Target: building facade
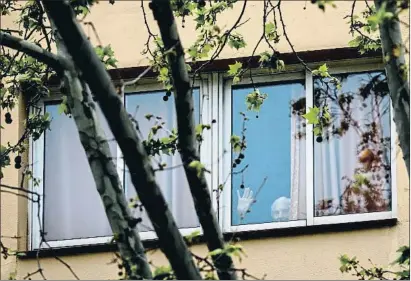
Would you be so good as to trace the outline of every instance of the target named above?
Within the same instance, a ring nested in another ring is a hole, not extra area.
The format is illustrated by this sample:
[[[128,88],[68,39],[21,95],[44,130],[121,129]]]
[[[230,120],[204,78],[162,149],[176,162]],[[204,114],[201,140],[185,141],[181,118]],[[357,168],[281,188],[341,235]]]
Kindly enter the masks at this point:
[[[246,77],[236,84],[226,72],[231,63],[248,61],[257,66],[258,58],[249,58],[264,29],[261,20],[263,1],[249,1],[243,17],[247,22],[239,28],[247,43],[245,48],[238,50],[227,47],[194,84],[195,117],[197,122],[213,125],[205,131],[201,149],[201,160],[209,171],[206,178],[213,189],[224,183],[222,193],[212,192],[220,225],[228,241],[239,240],[247,255],[237,265],[248,270],[251,274],[269,279],[344,279],[353,277],[340,274],[338,257],[342,254],[354,255],[366,265],[370,257],[374,264],[387,265],[396,258],[396,250],[403,245],[409,245],[409,180],[397,139],[389,98],[373,85],[385,78],[381,55],[377,53],[362,55],[347,45],[351,38],[346,17],[351,13],[351,1],[339,1],[336,8],[327,7],[325,13],[316,6],[302,1],[285,1],[282,8],[287,34],[301,57],[314,69],[326,63],[331,73],[342,80],[342,89],[327,88],[298,62],[284,38],[276,46],[287,66],[284,71],[274,73],[258,68],[254,69],[252,78]],[[25,160],[32,164],[34,176],[40,179],[40,185],[27,184],[42,195],[42,205],[27,202],[25,198],[5,193],[1,193],[1,232],[7,245],[26,253],[24,257],[1,259],[1,278],[7,278],[13,271],[21,278],[41,266],[47,279],[73,279],[69,269],[52,255],[58,255],[83,279],[117,279],[117,265],[109,262],[114,258],[113,247],[107,246],[112,235],[72,119],[58,112],[59,92],[54,93],[38,105],[42,111],[52,116],[51,128],[39,140],[30,142],[30,151]],[[114,6],[103,0],[93,7],[87,18],[97,28],[97,37],[88,24],[83,26],[94,44],[111,44],[118,62],[118,68],[110,71],[114,81],[134,79],[146,69],[147,58],[141,54],[148,35],[139,1],[117,1]],[[156,121],[147,120],[146,114],[160,115],[167,129],[159,132],[159,137],[167,137],[176,125],[173,98],[168,98],[162,87],[149,73],[136,85],[127,87],[122,98],[129,113],[140,122],[140,130],[146,137]],[[200,229],[183,170],[176,168],[159,173],[157,179],[184,236]],[[311,126],[305,124],[300,112],[325,101],[337,116],[322,140],[315,136]],[[22,100],[12,113],[14,122],[1,131],[1,144],[16,143],[24,129],[25,108]],[[127,198],[135,198],[135,193],[117,146],[114,142],[111,147]],[[147,247],[156,247],[155,235],[144,211],[136,210],[135,214],[142,217],[144,223],[139,229]],[[246,138],[247,148],[243,156],[230,146],[231,135],[242,136],[244,119],[240,111],[248,115]],[[247,95],[256,89],[267,96],[259,112],[248,111],[246,101]],[[196,38],[193,23],[188,20],[178,27],[184,46],[189,46]],[[234,23],[243,8],[241,1],[219,19],[219,26],[227,28]],[[20,172],[11,166],[4,170],[3,184],[18,186],[21,180]],[[350,118],[346,117],[338,99],[344,93],[351,96]],[[155,265],[166,265],[166,259],[159,250],[148,255]],[[182,163],[176,155],[161,160],[169,167],[177,167]],[[206,256],[207,250],[203,243],[192,246],[194,252]],[[145,1],[148,23],[157,31],[154,21]],[[374,128],[371,146],[364,139],[370,128]],[[47,244],[41,242],[39,230],[46,232]],[[2,19],[5,26],[13,26],[11,17]],[[111,133],[103,119],[102,123],[109,140]],[[369,84],[369,95],[363,94]],[[257,54],[266,50],[261,46]],[[1,113],[1,124],[6,124]],[[358,11],[364,8],[360,2]]]

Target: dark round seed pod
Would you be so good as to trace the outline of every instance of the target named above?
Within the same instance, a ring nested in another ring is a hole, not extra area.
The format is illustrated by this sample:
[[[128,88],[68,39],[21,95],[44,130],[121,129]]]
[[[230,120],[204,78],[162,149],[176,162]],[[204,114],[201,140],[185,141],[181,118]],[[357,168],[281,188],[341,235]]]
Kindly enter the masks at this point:
[[[16,164],[19,163],[21,163],[22,160],[20,155],[16,156],[14,160]]]
[[[5,120],[6,124],[11,124],[12,122],[11,114],[8,112],[6,113],[5,114]]]

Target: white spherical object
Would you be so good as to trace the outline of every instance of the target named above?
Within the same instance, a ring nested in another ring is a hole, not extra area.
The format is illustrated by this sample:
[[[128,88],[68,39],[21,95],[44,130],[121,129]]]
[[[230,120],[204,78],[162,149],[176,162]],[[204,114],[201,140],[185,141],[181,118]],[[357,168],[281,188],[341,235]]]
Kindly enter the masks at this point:
[[[287,221],[289,220],[290,206],[291,202],[290,198],[284,197],[280,197],[274,201],[271,207],[271,215],[273,219],[273,221],[278,222],[283,221]]]

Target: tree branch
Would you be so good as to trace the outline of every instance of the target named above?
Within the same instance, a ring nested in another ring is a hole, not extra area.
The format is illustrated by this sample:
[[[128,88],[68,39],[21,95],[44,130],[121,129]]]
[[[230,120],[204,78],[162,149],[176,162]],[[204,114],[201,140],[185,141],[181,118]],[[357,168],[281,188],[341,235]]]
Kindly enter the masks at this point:
[[[59,1],[43,1],[44,6],[52,18],[73,60],[82,73],[91,90],[95,95],[124,156],[125,162],[129,169],[132,182],[141,201],[145,208],[157,234],[162,249],[169,261],[178,279],[202,279],[195,265],[193,259],[179,231],[162,193],[155,179],[154,172],[144,148],[112,83],[110,77],[77,22],[74,13],[67,2]]]
[[[171,71],[174,89],[177,118],[178,136],[180,153],[198,217],[202,227],[209,251],[220,249],[224,249],[224,241],[213,208],[210,194],[207,182],[204,175],[204,170],[199,177],[196,167],[191,167],[190,163],[201,160],[196,147],[195,123],[193,114],[194,110],[192,94],[192,90],[189,77],[184,58],[184,51],[179,37],[176,23],[172,11],[169,0],[153,0],[151,4],[154,16],[158,23],[162,39],[166,50],[174,49],[173,52],[168,52],[167,56]],[[236,273],[232,270],[233,262],[230,256],[225,253],[213,257],[213,258],[220,280],[236,279]]]
[[[409,177],[410,175],[410,99],[409,84],[406,64],[404,54],[404,48],[401,35],[400,24],[398,20],[394,18],[392,19],[384,19],[382,23],[379,26],[381,40],[384,59],[388,57],[385,67],[388,83],[389,90],[393,107],[393,114],[399,139],[399,144],[401,148]],[[375,5],[377,9],[380,9],[382,4],[386,2],[386,11],[395,14],[396,12],[396,0],[375,0]]]
[[[65,66],[67,62],[62,58],[38,46],[20,38],[11,35],[0,31],[0,45],[2,45],[18,51],[20,51],[46,64],[51,66],[55,71],[61,73],[66,68]]]
[[[79,79],[79,74],[71,60],[66,48],[59,33],[55,29],[54,21],[50,19],[55,36],[58,53],[70,62],[67,69],[64,73],[64,85],[67,96],[68,105],[71,112],[77,128],[81,143],[86,153],[87,157],[96,185],[97,190],[101,198],[109,222],[117,243],[129,279],[148,279],[152,278],[151,272],[140,237],[135,228],[136,224],[132,225],[133,219],[128,206],[115,165],[112,159],[110,148],[97,118],[96,106],[92,99],[87,84]]]

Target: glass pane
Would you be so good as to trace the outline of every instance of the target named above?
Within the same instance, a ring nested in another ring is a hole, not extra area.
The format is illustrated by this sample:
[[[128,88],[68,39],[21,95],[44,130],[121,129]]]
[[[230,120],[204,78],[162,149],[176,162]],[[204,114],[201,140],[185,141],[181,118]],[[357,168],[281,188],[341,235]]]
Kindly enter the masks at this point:
[[[165,169],[161,171],[156,171],[156,180],[160,187],[179,228],[187,228],[198,227],[199,225],[184,169],[183,169],[180,156],[178,152],[169,156],[163,153],[154,157],[152,162],[153,168],[157,169],[160,163],[166,163]],[[138,122],[140,131],[143,139],[147,140],[151,128],[156,125],[165,122],[164,126],[153,137],[155,140],[170,136],[170,131],[177,127],[174,101],[174,97],[170,96],[167,102],[162,100],[165,95],[165,91],[152,92],[126,95],[126,109]],[[136,208],[133,210],[135,217],[142,217],[142,223],[138,224],[139,231],[149,231],[154,229],[144,209]],[[136,198],[136,192],[131,180],[127,167],[125,169],[125,180],[126,194],[128,199]],[[196,124],[199,124],[200,102],[200,98],[199,89],[194,89],[193,93]],[[144,117],[148,114],[152,114],[155,117],[161,117],[161,119],[152,118],[148,120]]]
[[[391,210],[390,165],[390,104],[385,74],[378,72],[368,73],[346,74],[337,76],[342,82],[341,90],[316,78],[314,82],[314,96],[316,105],[320,106],[326,103],[331,111],[332,119],[321,138],[316,137],[314,141],[314,156],[315,216],[323,216],[386,211]]]
[[[259,87],[260,92],[269,95],[262,106],[257,119],[254,113],[247,111],[246,96],[253,91],[253,88],[232,89],[232,126],[233,134],[241,137],[244,119],[240,112],[245,113],[249,119],[246,123],[245,137],[247,146],[240,164],[236,163],[232,171],[232,225],[255,224],[303,219],[306,215],[305,182],[305,140],[301,133],[305,131],[305,125],[301,116],[305,110],[305,94],[304,83],[300,81],[291,82]],[[233,164],[239,155],[233,151]],[[243,173],[238,173],[247,166]],[[267,176],[266,183],[262,184]]]
[[[45,132],[45,157],[44,180],[44,229],[47,241],[107,236],[111,235],[111,230],[89,166],[85,152],[81,144],[76,126],[73,119],[64,114],[58,114],[58,104],[48,104],[45,111],[49,113],[52,119],[50,129]],[[98,110],[101,123],[108,139],[114,139],[102,114],[99,109]],[[116,158],[116,143],[111,140],[110,145],[112,156]]]

